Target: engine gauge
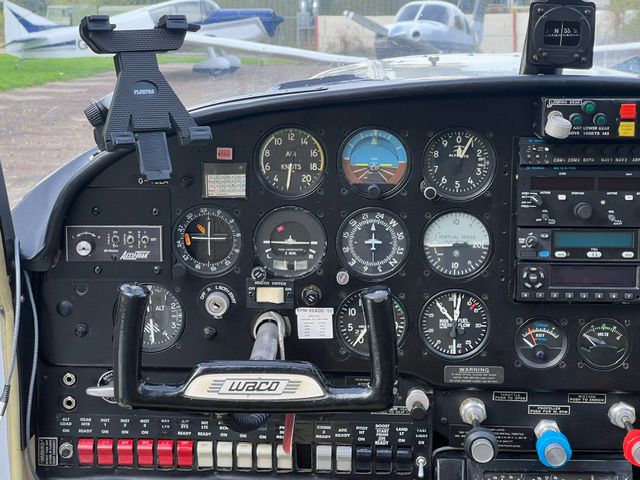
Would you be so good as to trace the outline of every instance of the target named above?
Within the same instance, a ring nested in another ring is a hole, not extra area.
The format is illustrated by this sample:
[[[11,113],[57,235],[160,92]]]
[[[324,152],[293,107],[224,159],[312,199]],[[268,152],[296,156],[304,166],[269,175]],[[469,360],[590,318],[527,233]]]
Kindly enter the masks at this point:
[[[327,249],[327,239],[325,231],[320,221],[310,211],[297,207],[282,207],[269,212],[259,223],[254,234],[254,244],[256,255],[263,266],[276,276],[288,278],[297,278],[308,274],[314,271],[320,266]]]
[[[149,300],[148,300],[144,317],[143,338],[143,351],[148,353],[166,350],[177,342],[184,328],[184,317],[183,310],[176,296],[170,291],[164,287],[150,284],[143,285],[148,288],[150,292]]]
[[[484,137],[474,130],[462,128],[452,128],[440,132],[430,140],[423,154],[423,173],[427,184],[440,196],[453,200],[469,200],[479,195],[488,188],[496,169],[496,157],[492,146]]]
[[[353,293],[344,299],[338,308],[336,320],[336,327],[341,340],[348,349],[357,354],[365,357],[369,357],[369,341],[368,328],[365,321],[364,312],[361,295],[362,290]],[[397,342],[398,346],[402,344],[406,335],[408,322],[406,310],[400,301],[396,297],[392,295],[392,302]]]
[[[615,320],[606,318],[590,320],[580,331],[578,339],[578,351],[585,364],[595,369],[602,370],[607,370],[615,368],[622,364],[629,355],[631,348],[631,344],[628,330],[619,322]]]
[[[353,273],[366,279],[381,279],[392,275],[402,267],[409,253],[409,237],[407,229],[403,221],[395,214],[386,210],[374,208],[366,208],[355,212],[345,219],[339,229],[337,240],[340,259]]]
[[[519,327],[516,334],[515,343],[516,352],[522,363],[529,367],[536,369],[543,369],[550,368],[558,364],[564,357],[567,351],[567,336],[560,326],[552,320],[539,318],[530,320]]]
[[[437,217],[426,227],[423,237],[423,248],[429,265],[437,272],[447,277],[456,278],[468,277],[478,272],[486,265],[489,258],[491,243],[489,232],[485,224],[476,216],[462,211],[448,212]]]
[[[268,188],[280,195],[288,197],[301,197],[314,191],[323,180],[326,169],[325,153],[319,140],[314,135],[307,131],[299,128],[284,128],[271,133],[263,142],[258,152],[259,175]]]
[[[353,133],[345,142],[340,153],[342,174],[349,186],[358,193],[369,198],[382,198],[390,195],[402,186],[409,173],[407,149],[399,137],[387,131],[378,129],[367,129]]]
[[[205,276],[219,276],[224,274],[234,267],[240,258],[242,243],[242,235],[238,221],[230,214],[220,208],[209,206],[202,206],[191,209],[181,217],[175,229],[174,242],[178,258],[192,271]]]
[[[448,290],[440,293],[431,298],[423,307],[420,315],[419,326],[422,339],[429,351],[442,358],[455,360],[467,358],[479,352],[487,342],[490,328],[490,318],[488,310],[484,302],[474,294],[460,290]]]

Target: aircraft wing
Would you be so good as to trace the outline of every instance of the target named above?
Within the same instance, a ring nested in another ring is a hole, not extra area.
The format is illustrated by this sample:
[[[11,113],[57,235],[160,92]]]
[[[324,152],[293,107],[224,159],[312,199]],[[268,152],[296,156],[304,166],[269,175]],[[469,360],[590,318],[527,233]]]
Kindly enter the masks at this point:
[[[388,36],[389,32],[387,28],[383,26],[364,16],[352,11],[344,11],[343,15],[361,26],[373,32],[377,35],[383,36],[384,37]]]
[[[351,64],[363,62],[369,60],[365,57],[360,57],[319,52],[298,48],[274,45],[235,39],[206,36],[201,34],[188,32],[185,39],[185,44],[209,47],[230,49],[257,54],[269,57],[280,57],[313,61],[325,63],[334,63]]]
[[[640,42],[630,42],[630,43],[599,45],[594,47],[594,59],[596,63],[621,71],[634,74],[640,74]]]

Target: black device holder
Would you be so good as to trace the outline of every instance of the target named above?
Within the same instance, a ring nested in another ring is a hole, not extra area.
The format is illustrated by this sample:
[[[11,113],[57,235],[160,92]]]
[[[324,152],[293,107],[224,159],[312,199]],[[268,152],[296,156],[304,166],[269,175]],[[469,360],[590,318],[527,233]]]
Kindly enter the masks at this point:
[[[117,31],[106,15],[83,17],[79,29],[81,38],[94,53],[101,54],[115,54],[114,59],[117,81],[111,102],[107,112],[104,105],[94,103],[85,110],[88,119],[96,129],[95,135],[99,148],[108,151],[136,147],[141,173],[149,180],[168,180],[172,171],[166,137],[167,133],[175,131],[182,146],[194,142],[209,142],[212,138],[211,127],[197,125],[159,69],[156,54],[180,49],[188,31],[196,31],[201,27],[188,23],[185,15],[166,15],[161,17],[155,29]]]
[[[596,7],[595,3],[581,0],[544,0],[531,2],[527,31],[520,68],[520,74],[561,74],[563,68],[580,69],[590,69],[593,64],[593,50],[595,38],[595,29]],[[555,22],[565,27],[564,21],[578,28],[580,37],[576,44],[552,45],[545,38],[545,29],[550,27],[549,22]]]
[[[210,361],[197,365],[186,382],[180,385],[154,384],[144,380],[141,369],[144,316],[150,292],[144,286],[124,284],[119,290],[114,340],[114,396],[117,403],[124,408],[172,409],[219,413],[256,411],[277,413],[355,411],[380,411],[392,406],[398,376],[396,339],[390,292],[386,287],[370,287],[362,293],[365,319],[369,328],[370,361],[371,365],[369,386],[335,387],[329,383],[315,365],[300,361],[222,360]],[[221,392],[220,385],[226,382],[252,384],[263,382],[282,382],[284,390],[290,392],[293,384],[297,382],[299,395],[281,397],[279,393],[263,395],[258,391],[243,391],[244,397],[225,397],[214,392]],[[196,396],[189,394],[196,383],[205,387]],[[310,385],[316,390],[314,395],[305,395],[306,387]]]

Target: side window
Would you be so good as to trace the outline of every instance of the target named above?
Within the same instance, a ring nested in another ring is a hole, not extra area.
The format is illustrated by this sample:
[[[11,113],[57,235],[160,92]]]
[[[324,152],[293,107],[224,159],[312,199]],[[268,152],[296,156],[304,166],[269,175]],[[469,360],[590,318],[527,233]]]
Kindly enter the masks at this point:
[[[180,3],[176,4],[176,9],[178,14],[187,15],[187,22],[196,22],[202,20],[202,13],[199,2],[187,2],[185,3]]]
[[[424,5],[418,20],[433,21],[447,25],[449,25],[450,19],[448,9],[442,6],[435,4],[430,4],[428,3]]]
[[[455,28],[461,31],[465,31],[465,25],[466,23],[462,17],[458,15],[456,15],[454,19],[455,24]]]
[[[162,7],[154,9],[149,12],[152,19],[154,23],[157,23],[162,16],[166,15],[175,14],[175,7],[173,6],[164,6],[166,7]]]

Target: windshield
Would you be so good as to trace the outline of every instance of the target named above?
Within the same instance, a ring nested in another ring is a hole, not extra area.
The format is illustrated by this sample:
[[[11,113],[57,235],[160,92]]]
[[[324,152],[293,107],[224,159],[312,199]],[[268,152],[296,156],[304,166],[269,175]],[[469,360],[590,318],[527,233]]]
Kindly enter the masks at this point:
[[[94,146],[93,131],[82,112],[91,99],[97,99],[112,91],[116,80],[111,57],[94,55],[79,37],[77,25],[85,15],[106,14],[120,28],[150,29],[166,14],[183,14],[201,30],[189,34],[181,50],[158,55],[160,66],[181,100],[188,106],[217,101],[236,96],[264,92],[284,83],[288,87],[303,86],[298,81],[344,75],[383,82],[491,75],[516,75],[528,22],[529,2],[521,0],[404,1],[400,0],[176,0],[161,3],[150,0],[73,0],[64,2],[37,0],[10,0],[3,4],[0,69],[0,156],[13,206],[39,180],[83,151]],[[640,0],[597,0],[595,67],[581,73],[591,75],[636,75],[640,70],[640,43]],[[555,35],[570,44],[576,32],[570,28]]]

